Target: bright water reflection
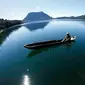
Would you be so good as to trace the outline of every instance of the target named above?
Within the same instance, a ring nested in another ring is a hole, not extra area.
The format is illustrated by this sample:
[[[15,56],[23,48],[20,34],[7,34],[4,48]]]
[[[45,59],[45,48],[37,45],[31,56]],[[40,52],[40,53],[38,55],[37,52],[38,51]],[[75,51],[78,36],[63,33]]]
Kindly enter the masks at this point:
[[[28,75],[24,75],[23,78],[23,84],[21,85],[30,85],[30,80]]]

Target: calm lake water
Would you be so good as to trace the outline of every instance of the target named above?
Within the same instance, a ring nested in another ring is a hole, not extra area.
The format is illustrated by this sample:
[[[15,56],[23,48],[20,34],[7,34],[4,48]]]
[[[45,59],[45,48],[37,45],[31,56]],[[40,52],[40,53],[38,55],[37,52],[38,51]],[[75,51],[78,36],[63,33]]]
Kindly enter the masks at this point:
[[[61,20],[63,21],[58,20],[54,20],[52,21],[40,23],[33,23],[29,24],[29,23],[24,25],[15,27],[4,33],[0,35],[0,85],[85,85],[85,21],[67,21]],[[29,43],[43,41],[48,40],[61,39],[65,36],[66,32],[70,32],[72,36],[77,36],[77,38],[75,42],[62,45],[54,46],[47,48],[40,49],[36,50],[32,50],[24,48],[24,45]]]

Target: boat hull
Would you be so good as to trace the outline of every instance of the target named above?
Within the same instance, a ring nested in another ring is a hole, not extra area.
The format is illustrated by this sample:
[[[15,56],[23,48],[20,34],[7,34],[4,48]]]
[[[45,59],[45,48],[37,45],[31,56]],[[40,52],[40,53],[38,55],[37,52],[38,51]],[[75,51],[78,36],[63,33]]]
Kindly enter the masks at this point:
[[[42,42],[35,43],[26,45],[24,45],[25,48],[32,49],[36,49],[46,47],[54,45],[58,45],[67,43],[75,41],[76,37],[75,35],[73,38],[72,36],[72,39],[70,41],[60,42],[64,39],[58,40],[54,40]]]

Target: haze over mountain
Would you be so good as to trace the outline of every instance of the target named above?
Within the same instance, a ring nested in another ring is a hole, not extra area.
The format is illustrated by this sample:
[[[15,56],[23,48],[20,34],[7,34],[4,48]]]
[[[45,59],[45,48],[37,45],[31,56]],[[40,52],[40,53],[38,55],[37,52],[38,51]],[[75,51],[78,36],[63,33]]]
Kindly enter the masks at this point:
[[[47,14],[43,12],[32,12],[28,13],[28,15],[24,18],[23,22],[34,21],[47,20],[52,19],[52,17],[51,17]]]

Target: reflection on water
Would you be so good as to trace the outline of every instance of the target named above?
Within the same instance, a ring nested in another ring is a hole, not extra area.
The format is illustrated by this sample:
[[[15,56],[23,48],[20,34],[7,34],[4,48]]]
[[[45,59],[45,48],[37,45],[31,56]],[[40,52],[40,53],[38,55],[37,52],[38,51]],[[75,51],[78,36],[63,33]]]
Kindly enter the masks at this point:
[[[43,29],[49,22],[48,20],[47,22],[43,22],[33,23],[28,23],[24,25],[22,26],[24,26],[30,30],[31,31],[39,29]],[[0,45],[3,44],[3,43],[10,34],[15,31],[21,27],[21,25],[16,25],[18,26],[15,26],[11,28],[6,31],[4,31],[4,32],[0,34]]]
[[[46,48],[44,48],[33,50],[28,54],[28,58],[29,57],[35,56],[45,51],[47,51],[51,48],[48,47]]]
[[[0,42],[3,43],[0,47],[0,85],[85,85],[85,79],[84,81],[85,71],[85,41],[84,37],[85,31],[85,25],[78,21],[57,21],[55,22],[49,23],[44,29],[40,30],[30,31],[25,27],[24,26],[19,29],[19,30],[12,32],[11,30],[8,32],[2,34],[0,38]],[[47,40],[52,40],[57,39],[55,40],[61,39],[63,38],[66,32],[70,32],[73,35],[77,36],[76,42],[51,47],[35,50],[26,49],[24,48],[24,44],[29,43]],[[16,27],[15,29],[17,29]],[[28,58],[27,56],[28,54]],[[34,57],[31,57],[32,56]]]
[[[15,31],[21,27],[22,26],[16,26],[12,28],[7,30],[8,31],[4,31],[4,32],[0,34],[0,45],[3,44],[3,43],[10,34],[14,31]]]
[[[23,84],[21,85],[30,85],[30,80],[28,75],[24,75],[23,78]]]
[[[50,22],[41,22],[37,23],[25,24],[24,26],[30,30],[31,31],[33,31],[38,29],[42,29]]]
[[[71,48],[72,46],[75,42],[76,41],[72,42],[60,45],[56,45],[48,47],[41,48],[33,50],[28,54],[28,58],[29,57],[35,56],[43,52],[45,52],[51,50],[60,46],[60,48]]]
[[[77,42],[75,41],[61,45],[61,47],[62,47],[65,48],[63,47],[70,48]]]

